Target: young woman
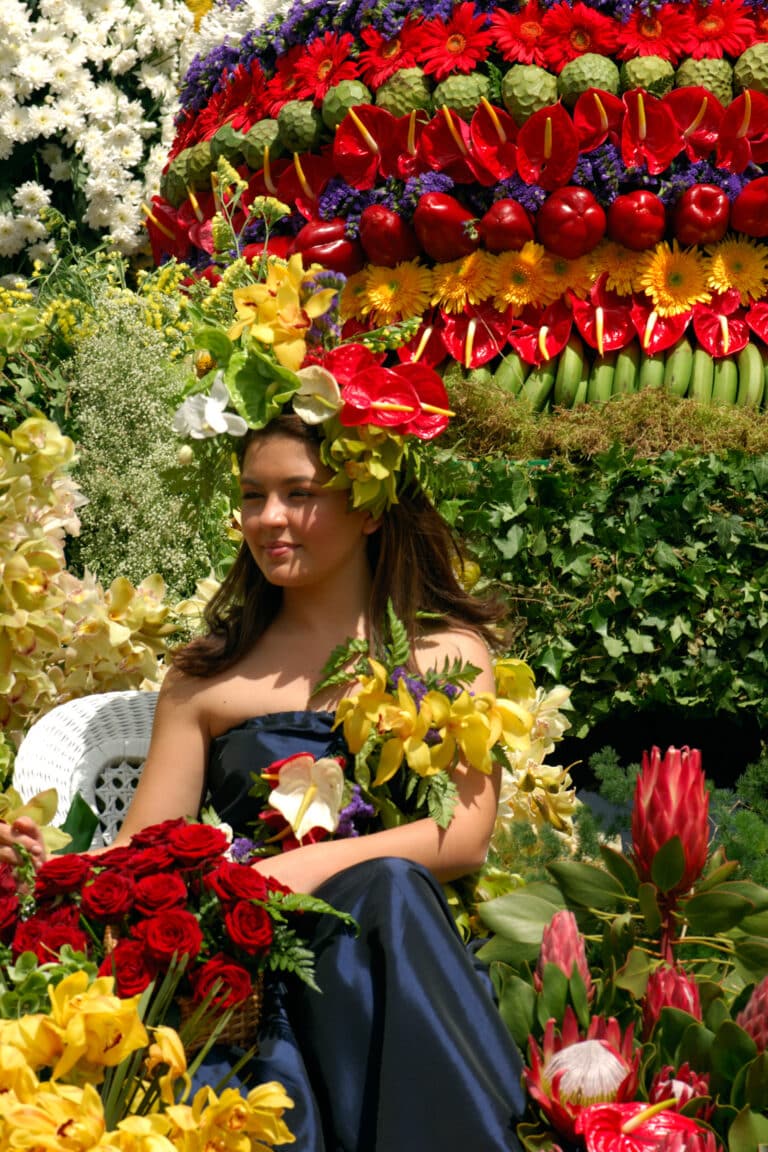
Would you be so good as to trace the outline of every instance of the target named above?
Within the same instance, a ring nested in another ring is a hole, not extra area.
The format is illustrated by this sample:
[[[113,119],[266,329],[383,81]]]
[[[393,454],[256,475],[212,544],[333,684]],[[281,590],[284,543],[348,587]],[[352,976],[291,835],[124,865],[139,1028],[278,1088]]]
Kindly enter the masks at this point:
[[[179,651],[162,687],[148,760],[117,844],[147,825],[175,817],[196,817],[206,796],[223,820],[245,835],[260,806],[248,796],[253,774],[294,753],[344,755],[343,738],[333,727],[334,710],[353,685],[314,691],[330,651],[351,636],[376,641],[382,634],[388,598],[412,635],[412,665],[422,673],[459,659],[480,669],[471,690],[494,691],[486,639],[495,612],[464,593],[451,567],[458,557],[449,530],[417,487],[407,488],[382,516],[349,507],[348,492],[327,487],[333,473],[320,462],[317,430],[290,414],[245,437],[241,458],[243,545],[232,571],[208,609],[209,633]],[[438,884],[479,868],[485,857],[496,813],[498,779],[460,764],[452,771],[459,795],[453,818],[444,830],[431,817],[349,838],[310,843],[251,864],[297,891],[315,892],[356,918],[360,933],[320,920],[312,942],[321,994],[294,985],[273,988],[258,1056],[248,1071],[254,1081],[278,1079],[296,1102],[288,1121],[302,1152],[502,1152],[519,1148],[513,1129],[523,1109],[520,1060],[492,1000],[489,984],[460,941]],[[13,840],[39,851],[33,830],[22,824],[3,833],[0,857],[12,852]],[[218,1078],[216,1062],[231,1063],[231,1053],[218,1047],[204,1072],[212,1084]],[[418,613],[429,613],[429,628],[419,623]]]

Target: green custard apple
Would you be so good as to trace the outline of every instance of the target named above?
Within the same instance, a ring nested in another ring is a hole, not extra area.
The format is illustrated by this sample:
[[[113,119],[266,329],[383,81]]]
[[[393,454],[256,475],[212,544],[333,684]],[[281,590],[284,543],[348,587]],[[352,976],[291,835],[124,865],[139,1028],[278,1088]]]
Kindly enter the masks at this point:
[[[435,110],[445,106],[465,120],[470,121],[483,97],[488,99],[490,94],[490,80],[480,73],[471,73],[467,75],[452,75],[437,85],[432,96]]]
[[[733,69],[726,59],[704,58],[702,59],[688,59],[682,62],[675,75],[675,87],[700,86],[710,90],[725,107],[730,103],[733,97]]]
[[[502,99],[505,107],[518,125],[522,125],[534,112],[558,102],[558,83],[556,77],[537,65],[512,65],[502,79]]]
[[[369,89],[361,82],[357,80],[344,80],[329,89],[324,98],[322,105],[321,113],[324,124],[330,131],[334,131],[343,120],[350,108],[359,105],[372,103],[372,95]]]
[[[323,135],[324,125],[320,111],[316,109],[311,101],[302,101],[292,100],[284,104],[278,113],[278,124],[281,141],[289,152],[302,152],[311,150],[318,146]]]
[[[431,113],[433,107],[431,86],[422,69],[415,67],[401,69],[394,73],[376,92],[375,103],[397,117],[407,115],[414,110],[423,110]]]
[[[637,88],[641,88],[655,96],[661,97],[672,90],[675,84],[675,71],[672,64],[661,57],[648,55],[635,58],[622,63],[620,74],[621,91],[629,91]]]

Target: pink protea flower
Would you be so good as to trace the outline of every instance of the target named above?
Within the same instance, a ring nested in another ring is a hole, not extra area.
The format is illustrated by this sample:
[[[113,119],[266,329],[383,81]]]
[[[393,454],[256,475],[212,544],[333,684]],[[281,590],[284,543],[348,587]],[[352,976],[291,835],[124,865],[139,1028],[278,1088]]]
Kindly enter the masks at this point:
[[[538,991],[542,989],[545,964],[555,964],[569,980],[576,968],[584,984],[588,1001],[593,999],[595,991],[587,961],[583,936],[579,931],[575,916],[570,910],[563,909],[556,912],[544,929],[541,948],[534,977],[534,983]]]
[[[671,1007],[683,1010],[698,1020],[702,1019],[700,1000],[698,986],[693,978],[680,968],[669,965],[661,965],[652,972],[649,978],[643,1003],[642,1037],[645,1041],[650,1037],[659,1019],[661,1011],[664,1007]]]
[[[760,1052],[768,1050],[768,975],[755,988],[743,1010],[737,1016],[736,1023],[750,1035]]]
[[[659,747],[654,747],[650,754],[643,752],[642,769],[636,782],[632,820],[632,832],[634,860],[641,881],[650,881],[653,860],[659,849],[677,835],[681,840],[685,862],[684,873],[671,893],[687,892],[701,874],[707,861],[709,833],[708,816],[709,801],[699,750],[669,747],[662,761]]]
[[[709,1078],[708,1074],[698,1074],[687,1062],[682,1064],[676,1069],[670,1065],[663,1066],[654,1077],[649,1090],[649,1103],[657,1103],[674,1099],[676,1108],[681,1108],[693,1099],[700,1098],[709,1098],[710,1094]],[[696,1114],[699,1119],[707,1120],[714,1110],[714,1105],[712,1101],[702,1102]]]
[[[565,1012],[560,1035],[556,1035],[554,1019],[550,1019],[546,1025],[541,1050],[533,1038],[529,1038],[530,1064],[525,1073],[528,1091],[559,1136],[574,1140],[576,1119],[584,1108],[595,1103],[628,1100],[636,1093],[639,1076],[640,1050],[634,1051],[632,1025],[623,1033],[615,1018],[592,1017],[586,1037],[580,1034],[575,1014],[569,1006]]]

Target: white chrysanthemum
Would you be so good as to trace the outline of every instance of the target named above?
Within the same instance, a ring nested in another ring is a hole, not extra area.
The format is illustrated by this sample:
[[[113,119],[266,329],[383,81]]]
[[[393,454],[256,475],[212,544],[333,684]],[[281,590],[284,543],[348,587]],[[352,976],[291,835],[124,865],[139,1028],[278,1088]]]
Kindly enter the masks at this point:
[[[1,213],[0,218],[0,256],[14,256],[25,246],[16,218],[7,213]]]
[[[24,58],[14,69],[14,75],[24,82],[29,92],[49,84],[53,76],[53,69],[49,59],[41,54],[29,53]]]
[[[13,204],[22,213],[33,215],[37,215],[50,204],[51,193],[39,183],[34,181],[26,181],[17,188],[13,196]]]
[[[26,254],[29,260],[46,266],[52,263],[55,256],[56,250],[54,242],[49,240],[40,242],[32,245],[28,248]]]
[[[290,0],[243,0],[234,10],[230,5],[229,0],[215,0],[214,5],[203,17],[196,37],[190,37],[182,48],[182,70],[186,71],[196,55],[204,56],[225,41],[235,46],[247,32],[262,25],[272,16],[288,8]]]
[[[29,140],[32,134],[29,109],[23,106],[17,106],[0,116],[0,139],[4,138],[14,143],[24,143]]]
[[[40,220],[34,217],[27,215],[20,215],[16,217],[16,221],[18,232],[25,246],[36,242],[42,239],[46,234],[46,228]]]

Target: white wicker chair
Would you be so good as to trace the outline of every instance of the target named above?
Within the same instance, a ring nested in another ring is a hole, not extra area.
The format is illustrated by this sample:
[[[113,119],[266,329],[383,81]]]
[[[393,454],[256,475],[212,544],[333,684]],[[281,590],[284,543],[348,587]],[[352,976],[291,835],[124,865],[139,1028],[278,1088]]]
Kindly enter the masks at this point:
[[[14,766],[13,784],[24,800],[49,787],[57,788],[59,803],[54,823],[58,825],[64,821],[75,793],[79,792],[99,817],[99,827],[94,836],[94,846],[110,843],[118,831],[131,798],[148,750],[157,697],[157,692],[119,691],[86,696],[57,706],[33,725],[21,743]]]

